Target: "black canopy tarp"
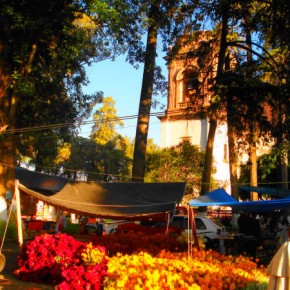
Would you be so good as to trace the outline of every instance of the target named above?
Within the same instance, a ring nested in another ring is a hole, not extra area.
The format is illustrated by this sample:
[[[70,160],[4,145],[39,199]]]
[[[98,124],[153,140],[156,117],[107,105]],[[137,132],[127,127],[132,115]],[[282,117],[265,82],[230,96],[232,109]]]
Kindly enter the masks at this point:
[[[38,192],[43,192],[47,194],[52,194],[59,191],[68,183],[67,179],[52,175],[41,173],[36,172],[21,168],[17,167],[15,173],[16,179],[23,185],[28,188],[34,190]]]
[[[18,188],[22,191],[49,204],[67,211],[83,215],[103,217],[106,218],[129,218],[147,215],[154,215],[169,212],[173,212],[177,203],[180,203],[185,191],[185,183],[181,182],[171,183],[148,183],[130,182],[126,183],[120,182],[110,182],[106,183],[90,182],[70,182],[66,181],[65,185],[55,194],[48,196],[37,191],[37,186],[41,186],[40,190],[46,190],[45,185],[45,179],[42,175],[43,180],[40,184],[36,174],[34,184],[31,177],[34,173],[30,171],[26,173],[29,177],[31,189],[24,185],[25,179],[20,178]],[[53,182],[48,182],[53,188]],[[50,180],[53,176],[48,176]]]

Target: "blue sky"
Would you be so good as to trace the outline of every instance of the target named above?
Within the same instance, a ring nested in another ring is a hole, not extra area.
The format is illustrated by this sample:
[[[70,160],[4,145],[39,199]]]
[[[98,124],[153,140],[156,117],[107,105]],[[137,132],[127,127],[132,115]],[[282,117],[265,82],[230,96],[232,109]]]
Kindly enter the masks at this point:
[[[87,69],[87,73],[90,83],[84,90],[87,93],[92,93],[96,91],[103,91],[105,97],[110,96],[115,100],[117,113],[118,117],[137,115],[138,113],[143,71],[143,65],[137,70],[125,61],[125,57],[121,56],[114,61],[108,60],[96,63]],[[123,136],[129,136],[132,140],[135,136],[136,130],[137,119],[124,120],[124,128],[117,128],[117,131]],[[158,118],[153,116],[150,118],[149,133],[149,138],[153,138],[155,143],[159,145],[160,143],[160,122]],[[82,127],[79,135],[83,137],[88,137],[91,131],[92,124],[83,126]],[[167,78],[167,70],[163,58],[159,57],[157,63],[163,67],[163,73]],[[158,112],[162,111],[158,108],[156,109],[151,109],[151,112]],[[162,102],[164,103],[167,101],[163,97]]]

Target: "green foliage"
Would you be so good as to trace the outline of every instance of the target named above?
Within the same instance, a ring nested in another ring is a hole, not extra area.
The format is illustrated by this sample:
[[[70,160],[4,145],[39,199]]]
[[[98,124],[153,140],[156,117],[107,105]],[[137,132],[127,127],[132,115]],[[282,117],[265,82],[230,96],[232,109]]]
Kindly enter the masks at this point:
[[[9,221],[6,233],[5,239],[17,239],[18,235],[17,224],[16,225],[16,220],[11,218]],[[6,221],[2,220],[0,220],[0,236],[1,240],[3,238],[6,226]]]
[[[187,142],[183,142],[177,146],[164,149],[158,149],[154,151],[147,154],[146,163],[146,171],[145,180],[148,182],[186,182],[187,186],[186,193],[191,194],[196,190],[198,190],[200,185],[201,180],[202,164],[204,157],[204,153],[200,151],[198,147]]]
[[[129,177],[129,171],[132,160],[126,155],[127,147],[126,139],[125,141],[120,135],[114,139],[108,142],[104,145],[100,144],[97,144],[97,154],[96,156],[98,164],[98,169],[100,173],[99,180],[108,181],[128,181]]]
[[[105,99],[105,106],[95,113],[96,123],[93,133],[98,145],[81,139],[82,149],[73,137],[76,133],[77,124],[90,115],[93,107],[102,102],[103,95],[100,91],[87,96],[82,89],[88,82],[85,70],[85,65],[127,52],[127,61],[136,67],[145,60],[145,51],[144,36],[152,23],[157,28],[165,49],[183,34],[194,35],[192,31],[199,31],[208,18],[215,23],[220,22],[222,13],[228,11],[227,23],[231,23],[231,35],[226,35],[228,51],[233,51],[235,66],[219,77],[213,104],[222,109],[221,114],[224,118],[225,94],[232,103],[227,116],[237,130],[237,135],[244,141],[252,142],[249,132],[262,136],[266,132],[275,136],[279,142],[289,139],[289,66],[289,1],[270,0],[267,4],[263,2],[241,1],[230,2],[224,1],[197,3],[190,1],[167,1],[155,2],[155,11],[150,11],[152,3],[139,1],[109,1],[91,0],[78,2],[48,1],[45,6],[41,1],[18,1],[2,0],[0,4],[0,37],[1,49],[0,60],[3,79],[7,75],[8,84],[1,83],[1,116],[10,128],[16,127],[18,131],[13,140],[16,145],[18,161],[28,157],[37,168],[42,169],[54,166],[54,160],[58,157],[57,165],[75,170],[73,174],[64,173],[76,177],[75,172],[83,170],[104,174],[125,174],[133,156],[130,144],[115,133],[115,126],[121,124],[109,99]],[[193,179],[181,165],[182,162],[171,152],[164,152],[161,159],[148,157],[149,163],[146,170],[150,179]],[[247,29],[258,38],[259,44],[255,48],[252,41],[251,48],[254,56],[250,62],[246,55],[247,49],[243,40]],[[260,159],[260,178],[265,181],[271,173],[274,159]],[[200,54],[201,66],[207,52],[212,48],[211,43],[203,43],[200,49],[193,49],[194,56]],[[155,88],[165,91],[159,67],[154,67]],[[172,153],[174,158],[172,166],[180,166],[179,170],[165,170],[172,165],[165,163]],[[71,152],[61,152],[68,155],[59,155],[62,144],[71,144]],[[159,174],[153,174],[151,167],[157,170],[152,164],[163,161]],[[266,102],[273,114],[271,119],[265,117],[270,110],[264,111]],[[220,35],[221,26],[219,23],[213,33]],[[175,56],[176,47],[172,47],[172,54],[168,59]],[[213,64],[205,74],[212,74]]]
[[[63,159],[58,162],[57,166],[62,173],[62,176],[73,180],[80,179],[86,179],[87,175],[91,173],[96,172],[96,155],[97,147],[96,143],[92,140],[86,138],[78,137],[71,140],[73,141],[69,144],[70,150],[70,154],[69,152],[68,158]]]
[[[116,115],[115,102],[112,97],[105,97],[103,100],[103,106],[94,112],[94,120],[95,122],[92,131],[91,138],[95,140],[99,144],[104,145],[108,142],[114,139],[118,134],[115,130],[116,126],[123,127],[123,123],[120,118]]]
[[[242,152],[246,147],[249,144],[257,142],[257,138],[262,139],[264,144],[270,143],[271,139],[269,138],[273,131],[273,123],[271,119],[267,117],[269,109],[268,103],[269,99],[274,97],[278,91],[277,87],[268,83],[265,83],[255,77],[246,77],[242,71],[233,72],[233,71],[224,72],[220,77],[220,85],[216,88],[219,95],[227,97],[227,119],[235,128],[235,135],[237,146]]]
[[[72,139],[71,143],[66,142],[59,145],[58,155],[55,161],[63,176],[73,180],[77,179],[86,180],[109,181],[116,180],[129,180],[129,173],[131,169],[133,154],[133,143],[129,138],[120,136],[115,130],[115,126],[119,125],[123,125],[122,121],[116,116],[115,102],[110,96],[103,99],[103,105],[94,114],[95,123],[93,127],[90,139],[80,137]],[[156,147],[151,140],[148,147],[152,148]]]
[[[273,149],[270,153],[261,155],[258,159],[258,179],[260,186],[272,187],[276,187],[281,181],[279,177],[279,159],[280,155],[279,150],[277,150]],[[249,184],[249,170],[248,166],[245,164],[241,166],[241,173],[239,181],[239,183],[244,184]],[[288,166],[288,175],[290,171],[290,169],[289,164]]]
[[[268,285],[269,284],[264,282],[262,283],[256,284],[252,283],[254,284],[250,284],[242,288],[242,290],[267,290]]]
[[[74,139],[70,146],[71,147],[70,152],[65,159],[60,160],[58,167],[62,176],[74,180],[78,179],[81,180],[109,181],[114,180],[128,180],[129,176],[131,161],[127,154],[130,145],[127,139],[117,135],[114,139],[104,144],[100,144],[91,139],[78,137]]]
[[[91,0],[79,2],[51,1],[45,5],[40,1],[26,1],[16,2],[3,0],[0,5],[0,40],[4,50],[0,57],[6,56],[4,62],[0,59],[1,71],[7,73],[7,78],[13,82],[9,86],[0,88],[4,92],[7,104],[11,103],[11,96],[16,97],[16,110],[12,112],[6,112],[5,121],[15,121],[16,128],[31,128],[31,130],[19,130],[19,134],[16,139],[17,156],[19,161],[27,157],[40,170],[51,172],[49,168],[53,168],[53,161],[59,152],[58,145],[70,141],[71,136],[75,136],[78,123],[89,116],[94,106],[102,101],[102,92],[96,92],[89,95],[84,93],[82,89],[88,83],[85,68],[93,62],[116,56],[126,50],[126,44],[121,36],[125,29],[120,23],[126,24],[120,13],[126,10],[126,5],[114,3],[118,6],[113,8],[112,3],[96,0]],[[36,130],[36,126],[41,128]],[[115,10],[119,7],[120,11]]]
[[[269,182],[270,183],[275,181],[277,174],[277,166],[279,157],[272,151],[270,154],[265,154],[259,157],[258,164],[258,171],[259,181],[263,183],[265,183]]]
[[[5,61],[1,61],[1,71],[6,73],[8,78],[12,82],[6,87],[1,87],[4,93],[3,103],[11,103],[11,97],[15,98],[15,108],[6,108],[4,120],[11,126],[15,123],[15,127],[20,129],[15,141],[19,160],[24,156],[29,156],[31,161],[39,168],[51,167],[56,156],[58,142],[66,141],[76,130],[75,122],[89,116],[93,106],[102,99],[102,93],[95,93],[88,95],[83,93],[82,88],[88,82],[85,71],[85,64],[89,64],[93,60],[101,60],[108,56],[108,51],[98,39],[102,39],[100,35],[100,27],[93,25],[98,16],[84,7],[92,1],[85,1],[81,7],[76,3],[71,4],[64,1],[51,1],[45,5],[40,1],[4,1],[0,3],[1,23],[0,41],[3,46],[3,55],[1,52],[0,58],[5,57]],[[21,130],[21,128],[32,128],[29,130]],[[87,25],[84,25],[84,19],[87,19]],[[42,128],[36,131],[35,126]]]
[[[80,224],[77,224],[67,223],[65,228],[64,231],[66,234],[71,235],[79,234],[80,230]]]

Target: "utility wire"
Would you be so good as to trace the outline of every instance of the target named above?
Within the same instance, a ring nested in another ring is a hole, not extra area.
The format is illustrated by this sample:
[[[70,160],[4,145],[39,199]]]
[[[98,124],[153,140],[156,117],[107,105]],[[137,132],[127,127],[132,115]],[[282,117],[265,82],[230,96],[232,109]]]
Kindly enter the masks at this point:
[[[51,134],[49,135],[43,136],[37,139],[40,140],[46,140],[56,138],[56,136]],[[117,128],[117,130],[125,130],[126,128],[130,128],[137,127],[134,125],[130,125],[132,126],[126,126]],[[17,142],[21,140],[22,140],[20,136],[18,137],[14,136],[12,140],[12,142]],[[92,132],[82,132],[78,133],[78,136],[81,137],[84,135],[87,135],[91,133]],[[158,122],[152,122],[151,124],[150,122],[150,127],[151,127],[156,124],[161,124]],[[131,137],[130,138],[131,140]]]
[[[83,170],[80,170],[65,168],[65,171],[73,172],[77,172],[82,173],[96,175],[109,175],[113,177],[117,177],[126,178],[129,180],[130,180],[131,176],[126,175],[122,175],[107,173],[95,172]],[[265,185],[263,186],[270,185],[280,185],[281,183],[285,183],[284,184],[286,183],[281,181],[278,181],[274,182],[259,182],[260,186]],[[244,182],[242,183],[234,183],[231,185],[236,186],[248,186],[249,184]],[[15,168],[17,167],[6,164],[0,162],[0,165],[3,166]],[[57,168],[43,167],[44,169],[55,170]],[[199,182],[197,185],[205,184],[206,183]],[[97,181],[95,180],[86,180],[89,181]],[[42,172],[41,172],[33,171],[39,173],[44,173]],[[289,180],[286,184],[290,184]]]
[[[128,128],[134,128],[137,126],[135,125],[129,125],[131,126],[127,126],[121,127],[121,126],[116,129],[118,130],[124,130]],[[160,124],[160,122],[151,122],[150,125],[151,128],[153,126],[151,125]],[[91,132],[82,132],[78,134],[81,135],[85,135]]]
[[[19,133],[31,131],[35,131],[51,129],[55,129],[63,127],[73,126],[77,126],[76,127],[85,125],[98,123],[103,122],[108,122],[120,120],[124,120],[137,119],[139,115],[127,115],[129,116],[124,116],[113,118],[98,120],[92,119],[94,120],[90,120],[83,122],[75,122],[61,123],[57,124],[45,125],[30,127],[18,128],[8,129],[4,132],[9,133]],[[153,112],[155,113],[150,113],[150,116],[155,117],[164,117],[166,116],[165,112]],[[171,110],[169,114],[167,115],[173,115],[177,113],[180,113],[182,109],[178,109],[174,110]],[[186,115],[186,111],[185,114],[183,115]]]
[[[82,122],[73,122],[54,124],[29,127],[18,128],[6,129],[5,133],[7,134],[18,133],[30,132],[46,130],[51,129],[56,129],[64,127],[74,126],[77,127],[85,125],[98,123],[105,122],[109,122],[121,120],[121,121],[125,120],[136,119],[138,118],[138,115],[127,115],[129,116],[124,116],[113,118],[106,119],[96,120],[95,119]],[[150,114],[151,117],[166,117],[166,113],[164,112],[155,112]],[[171,110],[169,114],[168,115],[170,116],[180,112],[183,111],[183,115],[187,115],[185,109],[177,109],[175,110]]]
[[[55,124],[38,126],[31,127],[17,128],[8,129],[4,132],[9,134],[14,133],[21,133],[35,131],[40,131],[50,129],[56,129],[64,127],[75,126],[77,127],[82,125],[93,124],[103,122],[110,122],[120,120],[127,120],[134,119],[138,118],[138,115],[132,115],[128,116],[125,116],[108,119],[98,120],[91,120],[83,122],[72,122]],[[151,113],[150,116],[156,116],[156,117],[160,116],[164,116],[164,112],[154,112],[156,113]]]

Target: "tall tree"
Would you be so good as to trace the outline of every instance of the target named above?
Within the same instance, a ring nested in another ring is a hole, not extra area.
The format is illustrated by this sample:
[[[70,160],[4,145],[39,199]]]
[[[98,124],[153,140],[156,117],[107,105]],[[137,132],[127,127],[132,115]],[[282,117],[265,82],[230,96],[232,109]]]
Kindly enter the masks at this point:
[[[92,128],[91,138],[95,141],[97,145],[96,158],[98,163],[97,166],[99,174],[99,179],[101,176],[103,181],[121,180],[128,177],[128,172],[130,159],[126,155],[128,145],[125,138],[122,137],[116,130],[116,126],[123,127],[123,123],[120,118],[116,115],[115,102],[112,97],[106,97],[103,101],[103,106],[95,111],[94,116],[94,125]]]
[[[146,149],[149,125],[151,105],[152,100],[154,75],[156,58],[157,42],[157,38],[159,22],[159,17],[160,13],[159,11],[160,5],[162,1],[156,0],[158,1],[153,1],[149,10],[148,19],[149,26],[148,27],[147,41],[144,65],[144,68],[142,86],[140,100],[137,125],[135,141],[132,174],[132,181],[144,182],[145,173],[145,163]]]
[[[96,156],[97,156],[97,144],[92,140],[87,138],[77,137],[71,140],[70,143],[64,143],[59,146],[58,150],[58,154],[55,160],[54,159],[55,165],[54,167],[58,169],[58,174],[65,178],[72,180],[81,180],[98,179],[99,172],[97,167],[98,163]]]
[[[134,149],[134,155],[132,173],[132,181],[144,182],[145,168],[146,148],[149,128],[150,112],[152,104],[152,97],[155,88],[164,91],[164,87],[163,78],[160,79],[160,68],[156,66],[156,59],[157,43],[158,39],[162,39],[163,43],[163,49],[168,52],[168,48],[167,44],[171,42],[184,27],[185,17],[180,17],[180,11],[184,1],[168,1],[152,0],[147,2],[143,3],[142,8],[143,26],[145,23],[147,38],[145,52],[144,59],[143,57],[144,67],[142,85],[141,91],[137,125]],[[139,50],[135,50],[135,57],[139,55]],[[162,38],[157,38],[159,34]]]
[[[204,152],[201,152],[198,146],[192,145],[188,142],[184,142],[176,146],[163,149],[158,149],[148,153],[146,156],[146,173],[145,180],[149,182],[186,182],[186,194],[191,198],[195,198],[199,190],[199,185],[201,181],[201,173],[202,169],[201,167],[204,157]]]
[[[280,93],[273,102],[275,113],[276,111],[275,125],[272,132],[277,141],[277,147],[280,147],[280,161],[279,163],[281,167],[281,186],[288,188],[288,172],[287,170],[288,164],[290,129],[290,119],[289,115],[290,101],[290,53],[290,23],[288,15],[290,12],[290,3],[287,1],[272,0],[265,3],[259,14],[257,14],[255,20],[262,36],[266,41],[266,46],[271,52],[272,50],[273,57],[278,65],[279,72],[273,79],[273,68],[269,69],[268,77],[271,76],[271,80],[279,84],[281,89]]]
[[[79,137],[73,138],[71,142],[62,144],[59,148],[57,157],[55,160],[55,168],[59,168],[57,174],[70,180],[95,181],[129,181],[130,169],[132,159],[133,158],[127,155],[127,149],[130,145],[125,138],[119,135],[104,144],[96,143],[93,139]]]
[[[279,133],[281,133],[286,126],[277,126],[277,119],[282,120],[283,118],[277,116],[277,112],[281,112],[280,105],[285,106],[285,101],[282,96],[283,86],[287,78],[282,72],[285,71],[285,63],[281,66],[277,60],[273,56],[273,46],[269,45],[270,40],[273,36],[272,31],[277,29],[276,24],[280,27],[284,26],[283,35],[289,33],[289,24],[286,19],[282,21],[286,9],[289,9],[289,5],[284,6],[282,2],[273,0],[275,1],[245,1],[237,2],[238,8],[236,15],[240,21],[239,26],[242,33],[245,37],[245,41],[240,41],[228,43],[241,48],[247,53],[243,61],[241,55],[237,61],[240,73],[238,84],[242,79],[245,83],[241,84],[240,91],[244,94],[239,101],[243,101],[241,106],[245,109],[236,113],[239,117],[238,122],[239,126],[244,119],[244,129],[239,128],[247,138],[250,169],[250,183],[256,186],[258,182],[257,175],[257,163],[256,148],[259,142],[267,143],[269,138],[273,143],[273,137],[277,138],[276,144],[283,144],[283,138],[278,138]],[[276,35],[274,36],[275,42],[274,47],[277,47],[277,43],[285,45],[285,37],[280,38],[283,41],[277,41]],[[284,50],[277,59],[284,58],[288,50],[284,45]],[[283,5],[283,11],[281,11],[281,5]],[[254,195],[254,199],[257,199],[257,195]],[[253,42],[253,35],[255,39]],[[278,135],[275,136],[276,131]]]
[[[40,170],[47,166],[48,147],[52,155],[50,161],[54,159],[57,149],[56,143],[68,140],[72,134],[76,134],[77,125],[83,118],[88,117],[94,104],[102,99],[102,93],[90,95],[83,94],[82,88],[87,82],[85,70],[85,64],[101,60],[124,51],[124,44],[119,45],[115,36],[120,32],[121,28],[118,24],[119,16],[114,9],[110,8],[106,2],[97,0],[77,1],[52,0],[47,3],[39,0],[27,1],[11,1],[3,0],[0,4],[0,111],[2,134],[2,141],[0,145],[1,167],[0,179],[1,183],[0,192],[1,196],[7,191],[13,191],[14,170],[16,163],[16,148],[21,155],[28,154],[34,161]],[[51,146],[44,146],[44,140],[49,140]]]
[[[215,10],[215,16],[221,15],[222,23],[222,27],[227,26],[230,20],[232,23],[231,31],[235,31],[241,38],[245,35],[246,41],[241,41],[235,37],[234,39],[222,30],[220,50],[215,87],[215,95],[219,97],[212,100],[218,99],[218,103],[211,105],[212,112],[217,114],[210,116],[210,131],[209,129],[206,157],[205,166],[203,184],[201,194],[205,193],[208,189],[208,180],[209,164],[211,158],[212,146],[218,118],[218,113],[226,104],[227,112],[229,145],[230,151],[230,168],[232,187],[232,192],[236,198],[238,193],[235,191],[237,178],[237,138],[244,131],[249,148],[249,152],[251,163],[251,183],[257,185],[257,171],[256,146],[259,138],[269,130],[269,124],[265,120],[266,112],[265,105],[269,100],[270,92],[273,92],[273,88],[267,84],[262,83],[259,79],[261,72],[253,60],[252,53],[262,61],[268,60],[257,51],[253,51],[251,33],[255,27],[252,19],[253,9],[252,2],[244,1],[242,3],[227,1],[218,1],[219,5],[215,6],[220,10]],[[246,54],[241,54],[232,50],[228,66],[226,60],[226,51],[231,48],[242,49]],[[232,78],[231,85],[231,93],[226,93],[223,91],[229,80],[228,77]],[[232,70],[237,72],[236,77],[230,76]],[[234,69],[230,64],[231,61],[235,64]],[[263,48],[257,44],[258,50]],[[242,119],[244,127],[240,127]],[[268,127],[265,127],[266,122]],[[215,116],[216,120],[212,117]]]
[[[211,110],[209,116],[209,129],[206,148],[205,154],[204,167],[202,178],[201,192],[199,193],[202,195],[208,192],[210,188],[210,178],[212,169],[213,155],[213,148],[218,119],[218,113],[219,103],[218,98],[213,98],[211,101]],[[229,19],[230,15],[230,9],[228,1],[221,1],[220,9],[221,21],[220,43],[218,59],[218,63],[216,77],[216,87],[218,87],[224,70],[227,46],[228,24]]]
[[[77,7],[66,1],[51,1],[45,5],[40,1],[1,1],[0,8],[1,17],[0,48],[0,69],[1,73],[0,94],[1,115],[4,124],[7,128],[6,133],[2,137],[3,141],[0,145],[0,153],[2,161],[1,172],[1,185],[0,194],[4,194],[6,190],[13,191],[14,170],[16,163],[16,147],[20,148],[18,141],[23,137],[28,136],[28,129],[25,133],[20,129],[52,123],[47,120],[55,115],[55,122],[63,123],[65,114],[56,114],[60,109],[67,113],[66,117],[68,122],[74,121],[78,115],[65,90],[79,84],[85,80],[82,76],[83,71],[80,66],[76,65],[81,41],[84,45],[89,38],[75,26],[74,20],[79,18],[81,14],[76,15]],[[75,87],[75,102],[84,95]],[[84,107],[94,99],[83,98]],[[56,134],[60,132],[58,128],[54,128]]]
[[[95,123],[92,128],[91,138],[97,143],[102,145],[106,144],[114,139],[118,134],[116,130],[116,126],[124,127],[124,123],[121,120],[116,114],[115,102],[112,97],[105,97],[103,100],[103,106],[95,111],[93,118]]]

